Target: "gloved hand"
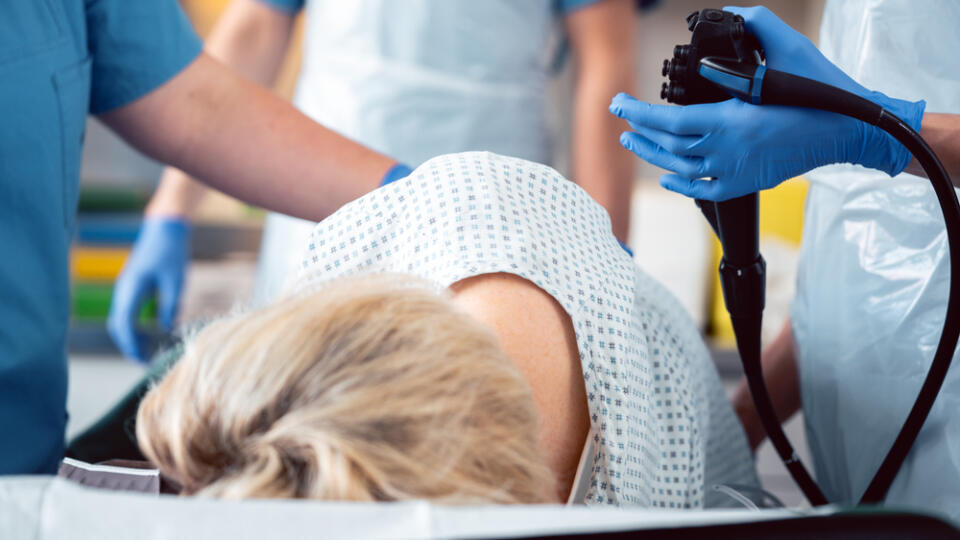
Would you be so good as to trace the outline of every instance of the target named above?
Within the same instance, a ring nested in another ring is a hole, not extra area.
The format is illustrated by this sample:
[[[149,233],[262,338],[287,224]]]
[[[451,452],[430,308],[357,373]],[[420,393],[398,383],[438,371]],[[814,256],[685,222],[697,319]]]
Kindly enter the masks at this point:
[[[723,102],[680,107],[642,103],[625,94],[618,94],[610,105],[610,112],[627,120],[635,132],[621,135],[621,144],[652,164],[675,172],[661,177],[661,185],[690,197],[713,200],[725,200],[775,186],[787,179],[824,165],[847,162],[883,170],[892,176],[902,172],[912,157],[901,144],[878,128],[842,115],[812,109],[764,105],[757,106],[734,99]],[[894,113],[918,131],[925,104],[893,99],[878,92],[870,92],[854,81],[826,59],[810,41],[784,23],[765,7],[724,9],[744,16],[747,31],[757,37],[764,49],[767,67],[813,79],[841,88],[877,103]]]
[[[412,169],[406,165],[401,163],[397,163],[388,170],[381,181],[380,186],[384,186],[393,182],[407,177],[412,173]]]
[[[145,218],[132,251],[115,285],[107,325],[108,333],[123,355],[142,363],[149,361],[146,340],[146,336],[136,330],[138,315],[147,296],[155,290],[159,293],[158,318],[163,328],[168,331],[172,329],[177,311],[190,251],[190,225],[184,218]]]
[[[810,40],[785,23],[766,7],[744,7],[727,6],[722,9],[743,17],[746,31],[757,38],[764,51],[765,63],[768,68],[786,72],[822,82],[842,89],[868,99],[870,92],[860,85],[827,59],[823,55]]]

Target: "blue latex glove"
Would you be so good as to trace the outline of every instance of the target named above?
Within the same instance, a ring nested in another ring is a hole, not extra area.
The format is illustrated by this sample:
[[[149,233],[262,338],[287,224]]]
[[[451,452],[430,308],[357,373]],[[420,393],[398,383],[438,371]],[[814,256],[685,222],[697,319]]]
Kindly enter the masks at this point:
[[[609,109],[612,113],[627,120],[634,131],[621,135],[621,144],[648,162],[674,172],[661,177],[660,182],[666,188],[694,198],[724,200],[773,187],[785,180],[821,166],[836,163],[855,163],[896,175],[906,167],[912,157],[904,146],[878,128],[842,115],[810,109],[767,105],[757,106],[734,99],[718,103],[678,106],[648,104],[621,93],[614,98]],[[827,60],[808,39],[792,29],[764,7],[744,8],[729,7],[724,9],[744,16],[747,31],[756,36],[764,49],[767,67],[813,79],[838,87],[877,103],[895,114],[918,131],[925,103],[899,100],[865,89]]]
[[[148,362],[147,337],[136,330],[137,319],[143,304],[150,293],[157,291],[159,296],[158,317],[162,327],[168,331],[172,330],[177,311],[190,251],[190,227],[186,220],[179,218],[146,218],[142,224],[132,251],[115,286],[107,323],[108,332],[120,351],[127,357],[142,363]]]
[[[408,166],[401,163],[397,163],[387,171],[382,180],[380,185],[384,186],[393,182],[407,177],[412,173],[412,169]]]

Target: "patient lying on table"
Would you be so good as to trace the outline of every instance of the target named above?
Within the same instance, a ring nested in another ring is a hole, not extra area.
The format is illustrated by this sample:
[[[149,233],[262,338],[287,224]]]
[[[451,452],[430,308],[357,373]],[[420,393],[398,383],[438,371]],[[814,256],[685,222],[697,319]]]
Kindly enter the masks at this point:
[[[560,502],[684,508],[711,506],[722,500],[712,487],[718,484],[757,484],[747,443],[696,328],[673,297],[637,266],[611,235],[608,214],[581,189],[546,166],[487,153],[463,153],[431,159],[406,178],[353,201],[316,226],[305,252],[298,289],[273,305],[213,322],[189,341],[183,358],[145,399],[137,417],[137,437],[146,456],[188,493],[232,498],[279,497],[383,501],[419,498],[458,504]]]

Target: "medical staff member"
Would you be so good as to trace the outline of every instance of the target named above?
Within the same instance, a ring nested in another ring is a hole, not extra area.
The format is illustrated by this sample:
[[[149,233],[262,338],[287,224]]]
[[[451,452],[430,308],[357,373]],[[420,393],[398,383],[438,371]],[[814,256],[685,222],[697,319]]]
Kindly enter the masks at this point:
[[[918,164],[900,143],[873,126],[837,114],[800,108],[752,105],[738,100],[685,107],[650,105],[619,95],[610,110],[629,121],[635,131],[623,135],[622,143],[641,157],[673,172],[661,178],[663,186],[692,197],[723,200],[777,185],[784,180],[827,164],[846,163],[811,171],[796,299],[791,307],[791,323],[763,355],[765,377],[780,418],[786,419],[802,405],[817,479],[829,501],[856,504],[877,471],[907,415],[929,367],[943,325],[947,299],[949,262],[942,216],[933,191]],[[852,0],[827,2],[820,34],[824,54],[765,8],[728,8],[745,16],[747,29],[761,41],[769,67],[835,85],[885,107],[922,134],[955,180],[960,180],[960,42],[960,5],[949,1],[917,3],[906,0]],[[885,503],[941,512],[960,521],[960,374],[955,361],[927,420],[886,497]],[[744,384],[733,398],[754,447],[765,436]]]
[[[554,156],[546,118],[547,85],[558,56],[557,26],[561,26],[575,65],[572,150],[573,178],[610,211],[615,235],[626,241],[633,171],[632,156],[611,144],[619,134],[618,122],[605,111],[611,95],[634,84],[634,0],[350,0],[234,0],[205,44],[209,52],[251,79],[270,87],[290,42],[295,14],[306,12],[304,59],[293,102],[310,117],[342,134],[414,166],[438,154],[472,150],[487,150],[549,164]],[[133,326],[144,296],[155,289],[159,292],[160,320],[168,328],[172,325],[189,256],[189,220],[204,191],[178,171],[167,171],[147,210],[140,236],[116,288],[108,324],[111,335],[125,355],[145,361],[147,353]],[[255,295],[260,302],[274,297],[297,272],[296,263],[313,223],[273,213],[266,219]]]
[[[245,81],[201,51],[201,45],[175,0],[41,0],[0,2],[0,294],[0,474],[53,473],[57,468],[63,449],[67,379],[65,340],[68,317],[68,250],[74,228],[81,149],[87,113],[97,114],[107,125],[151,157],[177,165],[218,188],[259,205],[317,221],[342,204],[375,188],[396,162],[325,129],[258,86]]]

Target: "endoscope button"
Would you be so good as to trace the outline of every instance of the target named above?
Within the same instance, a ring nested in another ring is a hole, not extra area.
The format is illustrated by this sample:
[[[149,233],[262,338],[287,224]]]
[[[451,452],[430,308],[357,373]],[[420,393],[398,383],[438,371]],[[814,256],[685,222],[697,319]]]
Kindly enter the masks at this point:
[[[704,10],[703,13],[704,16],[708,21],[715,22],[721,21],[723,19],[723,15],[721,11],[712,9],[710,10]]]
[[[744,33],[744,24],[739,22],[734,25],[731,33],[734,39],[739,39],[743,37]]]

